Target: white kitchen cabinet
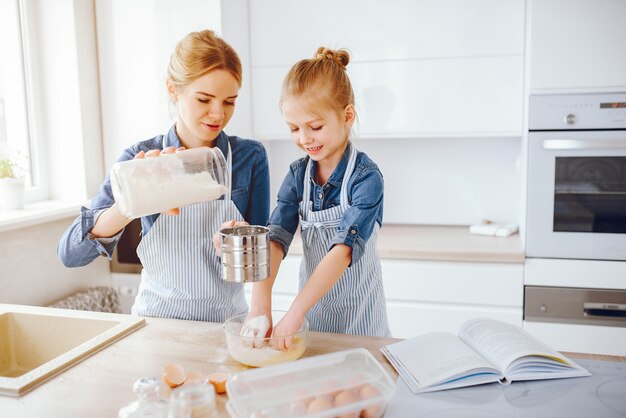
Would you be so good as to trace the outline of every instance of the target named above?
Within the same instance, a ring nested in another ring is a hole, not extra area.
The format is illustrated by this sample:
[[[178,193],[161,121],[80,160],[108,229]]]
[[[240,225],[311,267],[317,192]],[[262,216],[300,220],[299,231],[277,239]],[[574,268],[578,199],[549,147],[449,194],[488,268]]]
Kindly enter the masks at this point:
[[[530,85],[531,93],[545,91],[613,91],[626,89],[626,53],[624,47],[626,39],[626,26],[623,21],[626,16],[626,2],[621,0],[533,0],[529,2],[530,8]]]
[[[311,57],[319,46],[334,48],[342,47],[350,50],[356,62],[362,62],[478,56],[522,55],[524,51],[525,0],[360,0],[321,0],[314,2],[299,0],[253,0],[249,2],[251,58],[252,67],[290,66],[298,60]]]
[[[384,286],[390,327],[394,338],[408,338],[428,332],[445,331],[455,333],[463,322],[474,317],[485,317],[502,320],[521,326],[523,309],[523,264],[422,261],[382,259]],[[283,262],[273,289],[273,310],[287,310],[298,291],[298,275],[301,256],[295,255],[288,255]],[[246,291],[249,299],[251,287]]]
[[[408,138],[418,136],[440,137],[445,136],[514,136],[520,134],[522,127],[522,80],[523,58],[519,56],[475,58],[454,58],[443,60],[385,61],[365,63],[355,62],[347,67],[353,85],[358,116],[357,137],[385,137]],[[256,104],[253,113],[253,124],[256,136],[261,139],[288,138],[290,134],[279,108],[279,103],[282,80],[288,71],[287,67],[252,68],[252,95]]]
[[[523,311],[523,264],[455,262],[395,260],[382,260],[383,276],[390,325],[393,336],[399,338],[408,338],[428,332],[441,331],[456,333],[462,323],[473,317],[485,317],[502,320],[521,326]]]
[[[311,57],[318,46],[348,49],[353,56],[348,71],[354,86],[359,120],[357,131],[359,137],[394,138],[463,136],[500,137],[520,136],[522,131],[525,1],[521,0],[500,1],[492,0],[451,0],[441,1],[377,0],[336,2],[328,0],[313,3],[299,1],[274,0],[267,2],[250,1],[250,44],[253,108],[253,128],[255,137],[262,139],[288,139],[289,134],[278,105],[282,81],[290,66],[301,59]]]
[[[298,292],[298,281],[301,256],[297,255],[288,255],[282,262],[272,290],[272,309],[275,310],[287,311]],[[252,284],[245,284],[245,293],[248,304],[250,305],[252,289]]]

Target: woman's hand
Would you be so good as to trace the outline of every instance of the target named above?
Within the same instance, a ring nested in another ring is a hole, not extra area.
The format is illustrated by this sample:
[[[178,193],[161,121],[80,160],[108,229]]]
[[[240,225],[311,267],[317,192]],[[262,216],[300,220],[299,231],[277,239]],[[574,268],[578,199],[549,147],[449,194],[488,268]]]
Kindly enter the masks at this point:
[[[218,256],[221,256],[222,253],[221,248],[221,238],[220,231],[225,228],[231,228],[239,226],[246,226],[250,224],[244,221],[239,221],[231,220],[223,223],[219,229],[219,230],[214,233],[213,240],[213,244],[215,249]]]
[[[304,316],[296,313],[290,309],[287,313],[278,323],[272,333],[272,344],[275,349],[285,351],[290,349],[293,345],[293,335],[298,333],[304,321]]]
[[[141,159],[146,158],[157,157],[163,154],[172,154],[176,152],[181,151],[185,149],[184,147],[180,147],[176,149],[175,147],[167,147],[162,150],[154,149],[147,152],[141,151],[133,158],[136,159]],[[169,215],[180,215],[180,208],[173,208],[162,213]]]

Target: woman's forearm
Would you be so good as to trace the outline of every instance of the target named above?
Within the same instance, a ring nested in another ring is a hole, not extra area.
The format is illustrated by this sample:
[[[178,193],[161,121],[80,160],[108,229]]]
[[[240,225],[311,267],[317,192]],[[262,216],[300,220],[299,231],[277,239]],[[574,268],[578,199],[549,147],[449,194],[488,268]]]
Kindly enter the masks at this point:
[[[91,231],[91,234],[98,238],[107,238],[112,237],[121,231],[127,225],[132,221],[125,217],[119,210],[116,204],[114,204],[103,212],[98,218]]]

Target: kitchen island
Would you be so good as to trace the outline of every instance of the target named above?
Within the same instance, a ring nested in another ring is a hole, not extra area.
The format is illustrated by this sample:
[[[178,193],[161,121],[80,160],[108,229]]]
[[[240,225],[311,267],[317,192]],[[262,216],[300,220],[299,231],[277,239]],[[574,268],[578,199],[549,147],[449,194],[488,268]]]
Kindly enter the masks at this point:
[[[13,418],[30,417],[62,418],[75,417],[116,417],[118,409],[136,399],[131,389],[136,379],[145,376],[160,376],[164,365],[171,363],[178,363],[187,369],[208,373],[216,371],[238,372],[247,368],[230,357],[227,351],[224,333],[221,324],[166,319],[146,318],[146,325],[82,361],[18,398],[0,397],[0,416]],[[304,357],[361,347],[368,349],[380,362],[395,380],[399,376],[379,351],[380,347],[398,341],[397,339],[354,336],[311,332]],[[217,395],[218,416],[228,417],[224,407],[227,400],[226,395]],[[626,361],[626,358],[569,354],[572,358],[580,357]]]

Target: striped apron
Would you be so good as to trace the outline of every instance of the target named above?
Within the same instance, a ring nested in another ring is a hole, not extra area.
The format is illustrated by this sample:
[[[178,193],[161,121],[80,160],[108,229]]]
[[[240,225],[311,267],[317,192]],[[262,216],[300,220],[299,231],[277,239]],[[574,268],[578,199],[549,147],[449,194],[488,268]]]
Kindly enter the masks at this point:
[[[179,216],[160,215],[138,246],[137,252],[143,267],[139,289],[132,310],[132,315],[216,322],[222,322],[234,315],[247,312],[248,308],[244,296],[243,284],[228,282],[221,279],[220,262],[213,245],[212,237],[224,222],[231,220],[242,221],[243,217],[231,199],[232,161],[231,150],[229,145],[227,162],[228,166],[228,191],[222,200],[207,201],[181,207]]]
[[[309,311],[306,316],[310,323],[310,329],[315,331],[373,336],[390,336],[387,318],[385,299],[382,278],[381,264],[376,249],[377,236],[379,227],[377,223],[373,233],[367,242],[363,256],[349,267],[330,290]],[[300,269],[299,282],[299,289],[302,290],[320,262],[327,253],[331,242],[338,230],[343,213],[349,208],[347,188],[348,181],[354,169],[357,155],[356,149],[353,145],[341,186],[340,205],[319,211],[312,211],[313,204],[310,197],[310,174],[312,159],[308,162],[304,178],[304,186],[303,199],[300,205],[300,223],[304,254]]]

